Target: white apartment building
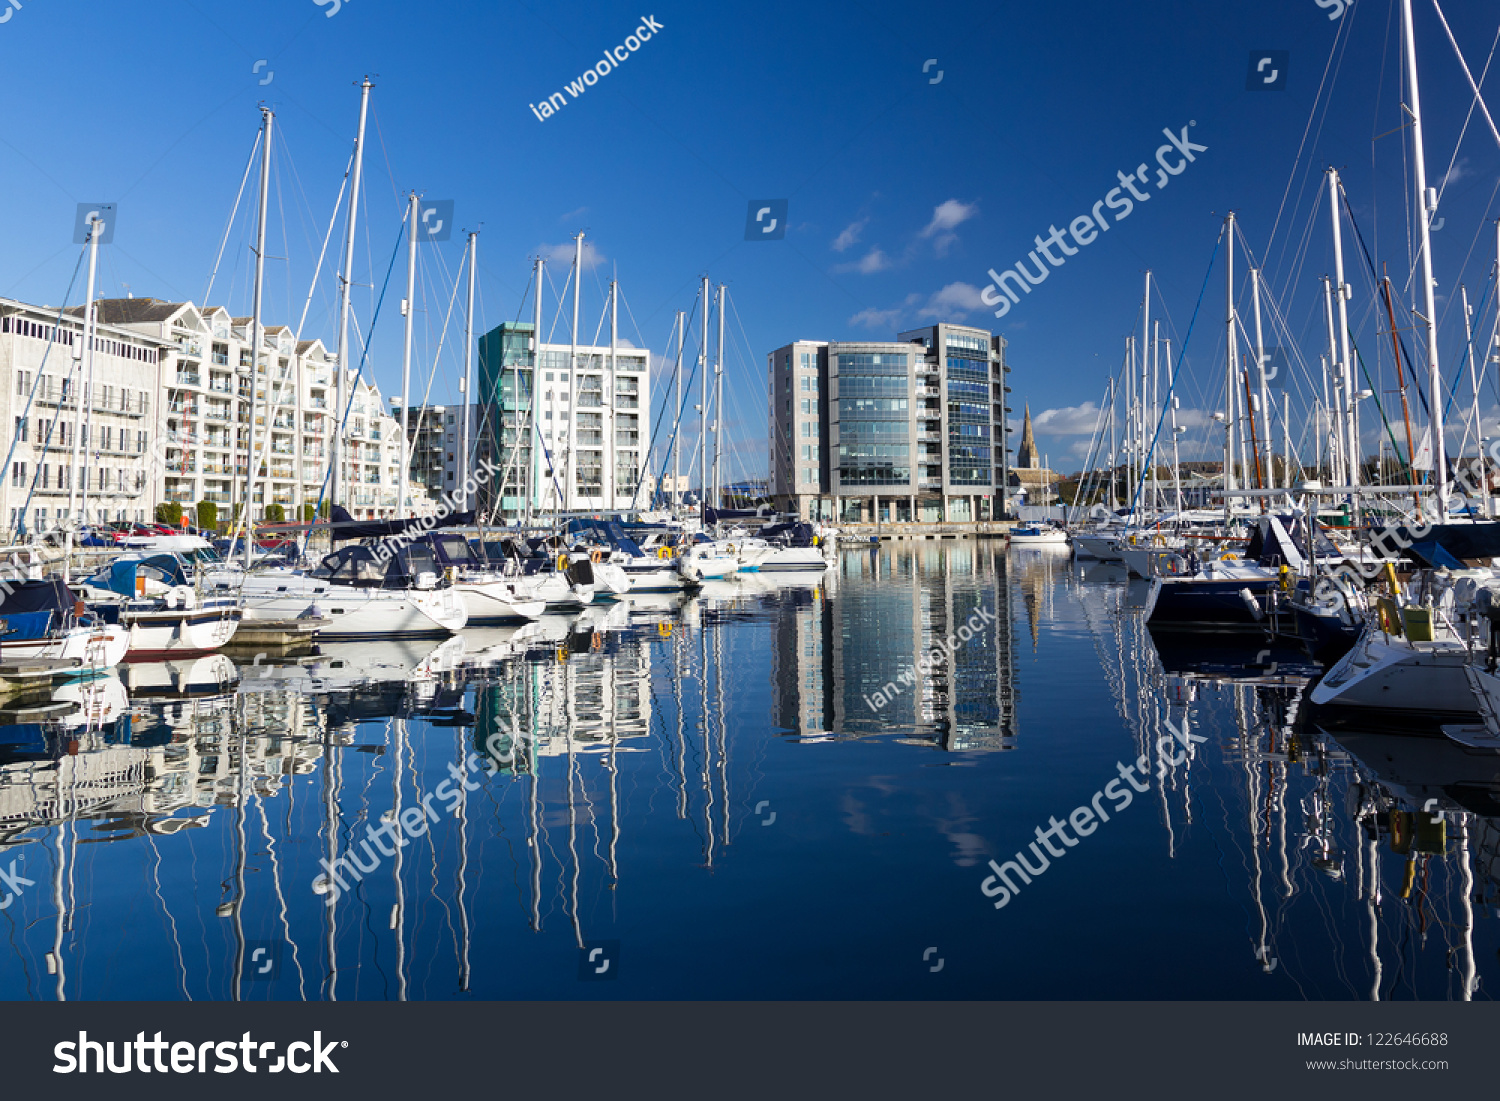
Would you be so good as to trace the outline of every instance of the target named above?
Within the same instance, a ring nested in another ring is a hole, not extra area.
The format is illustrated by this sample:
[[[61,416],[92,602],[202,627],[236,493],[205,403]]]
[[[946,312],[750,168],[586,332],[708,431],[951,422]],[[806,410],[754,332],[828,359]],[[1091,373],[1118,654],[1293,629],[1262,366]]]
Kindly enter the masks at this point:
[[[650,506],[650,484],[639,492],[649,440],[649,352],[643,348],[578,345],[575,368],[571,345],[544,343],[535,350],[531,323],[505,323],[480,340],[480,402],[493,410],[481,419],[496,462],[507,474],[496,515],[507,520],[520,516],[529,497],[533,510],[616,511]],[[535,406],[533,430],[526,431],[533,397]]]
[[[161,493],[152,460],[162,395],[162,344],[113,324],[100,324],[96,336],[93,391],[79,432],[78,396],[82,389],[84,338],[81,322],[55,310],[0,298],[0,389],[7,460],[0,486],[0,518],[9,533],[44,530],[78,513],[83,490],[91,497],[90,515],[107,520],[148,520]],[[80,450],[79,476],[73,477],[75,445]]]
[[[201,500],[215,503],[225,521],[244,500],[252,418],[251,321],[220,308],[131,298],[98,301],[99,336],[79,487],[88,485],[90,517],[99,520],[150,519],[158,503],[177,502],[190,510]],[[336,359],[319,340],[298,342],[285,326],[266,326],[254,376],[256,449],[261,458],[252,517],[262,519],[269,504],[281,505],[288,521],[316,503],[324,489],[334,432],[344,441],[339,502],[358,519],[395,516],[402,462],[399,424],[387,414],[378,387],[346,373],[347,423],[336,425]],[[82,386],[83,306],[69,309],[58,326],[56,311],[0,299],[0,383],[6,396],[11,456],[0,513],[13,532],[22,519],[33,532],[67,516],[75,411],[72,397]],[[411,492],[415,508],[431,507],[420,490]],[[47,334],[55,324],[60,337],[47,354]]]

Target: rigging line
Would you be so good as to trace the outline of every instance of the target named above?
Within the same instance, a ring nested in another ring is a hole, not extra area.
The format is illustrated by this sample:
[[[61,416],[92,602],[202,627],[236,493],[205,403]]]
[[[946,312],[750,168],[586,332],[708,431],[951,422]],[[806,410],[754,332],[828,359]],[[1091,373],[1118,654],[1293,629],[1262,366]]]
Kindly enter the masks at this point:
[[[334,210],[330,219],[329,228],[325,236],[296,332],[300,340],[309,310],[314,297],[329,244],[336,225],[353,168],[354,154],[351,154],[345,175],[340,187]]]
[[[1478,86],[1475,82],[1468,65],[1455,39],[1444,14],[1437,0],[1432,0],[1433,5],[1449,41],[1458,59],[1462,70],[1474,95],[1474,99],[1480,108],[1498,147],[1500,145],[1500,134],[1486,104],[1483,100]],[[1500,44],[1500,29],[1497,29],[1497,44]],[[1492,46],[1491,57],[1493,57],[1494,47]]]
[[[1358,224],[1354,217],[1347,195],[1340,183],[1339,191],[1346,215],[1353,229],[1371,276],[1378,288],[1382,281],[1377,277],[1373,261]],[[1409,363],[1416,363],[1398,331],[1395,336],[1403,354]],[[1431,414],[1424,388],[1419,385],[1416,389],[1426,415],[1431,419]],[[1350,336],[1351,342],[1353,338],[1351,332]]]
[[[460,285],[462,281],[461,277],[466,267],[468,254],[466,250],[465,259],[460,265],[453,282],[453,289],[436,350],[433,357],[421,408],[414,435],[410,438],[415,439],[420,434],[421,426],[430,411],[428,403],[433,382],[437,374],[441,353],[456,302]]]
[[[212,287],[219,269],[227,242],[255,160],[256,153],[259,149],[262,138],[262,128],[258,127],[242,180],[221,240],[221,244],[205,290],[203,301],[206,306],[211,296]]]
[[[21,412],[21,421],[27,421],[37,393],[43,381],[46,364],[58,333],[85,257],[91,246],[86,243],[81,249],[66,291],[50,333],[41,362],[37,369],[25,406]],[[24,518],[34,495],[42,464],[36,464],[31,483],[20,513],[20,528],[24,532]],[[19,437],[18,432],[13,435],[0,475],[11,467]],[[62,414],[60,406],[49,424],[46,438],[42,443],[43,456]],[[78,342],[81,349],[88,331],[87,322],[87,305],[86,303]],[[69,469],[69,479],[77,479],[78,471]],[[75,364],[70,364],[67,379],[71,380]],[[76,360],[76,366],[81,369],[83,359]],[[75,395],[81,395],[82,388],[81,381]]]
[[[1342,61],[1342,50],[1347,48],[1348,41],[1351,36],[1352,19],[1342,19],[1338,27],[1320,82],[1293,164],[1293,170],[1289,178],[1270,233],[1267,240],[1267,253],[1275,241],[1280,222],[1296,175],[1296,165],[1300,163],[1303,151],[1306,147],[1315,117],[1318,113],[1318,102],[1322,99],[1325,87],[1329,84],[1329,69],[1334,68],[1333,80],[1336,84],[1338,69]],[[1332,90],[1329,86],[1328,102],[1324,104],[1323,111],[1325,119],[1332,99]],[[1334,64],[1337,55],[1339,65]]]
[[[1186,355],[1186,351],[1207,289],[1220,244],[1224,242],[1224,234],[1219,234],[1216,239],[1197,301],[1185,335],[1181,345],[1166,396],[1169,403],[1174,393],[1178,378]],[[1149,469],[1166,415],[1166,403],[1160,411],[1151,446],[1143,459],[1143,467]],[[1133,520],[1145,480],[1143,476],[1138,483],[1132,501],[1129,518]],[[1234,247],[1231,240],[1228,247]]]
[[[406,229],[406,219],[403,218],[392,252],[386,275],[372,315],[370,330],[372,337]],[[349,386],[349,398],[341,417],[337,431],[342,436],[345,430],[350,412],[358,392],[358,387],[368,355],[368,342],[362,342],[362,353],[354,378]],[[320,514],[335,464],[330,461],[320,488],[314,512],[315,517]],[[250,519],[251,502],[247,501],[245,513],[247,535],[248,539],[253,529]],[[310,527],[303,535],[310,541],[312,532]],[[340,363],[336,369],[344,372],[344,366]],[[305,551],[305,547],[299,545],[299,555]],[[252,388],[255,383],[252,375]],[[342,462],[342,452],[339,457]]]

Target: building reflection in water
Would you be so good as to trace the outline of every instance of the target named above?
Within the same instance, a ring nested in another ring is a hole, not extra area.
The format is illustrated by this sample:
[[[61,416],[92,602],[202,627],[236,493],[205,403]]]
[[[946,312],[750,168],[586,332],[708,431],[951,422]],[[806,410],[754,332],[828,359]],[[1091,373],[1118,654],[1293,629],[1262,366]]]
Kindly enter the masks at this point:
[[[822,587],[788,591],[775,602],[772,723],[804,739],[853,738],[902,732],[908,743],[953,751],[1004,750],[1015,746],[1018,691],[1015,676],[1013,594],[1005,557],[998,544],[968,540],[898,542],[870,552],[846,555]]]
[[[1476,955],[1500,904],[1500,763],[1442,740],[1317,727],[1301,701],[1314,670],[1295,654],[1268,649],[1246,658],[1208,645],[1158,649],[1141,625],[1139,585],[1076,572],[1066,558],[970,541],[918,541],[844,555],[835,570],[811,582],[771,576],[707,586],[695,599],[663,596],[434,643],[338,644],[298,663],[237,665],[221,655],[177,664],[137,665],[0,714],[0,868],[14,859],[34,883],[3,912],[12,950],[0,964],[0,993],[9,998],[424,998],[495,992],[474,979],[475,942],[499,936],[582,946],[616,922],[617,899],[660,906],[695,867],[709,883],[748,828],[761,824],[766,745],[877,739],[917,763],[922,748],[955,753],[1018,748],[1019,679],[1051,653],[1050,627],[1066,619],[1098,663],[1070,674],[1103,678],[1135,754],[1193,735],[1208,741],[1152,777],[1160,846],[1174,859],[1211,828],[1246,914],[1245,962],[1317,996],[1474,998],[1491,959]],[[975,829],[985,792],[954,787],[919,811],[971,867],[984,851]],[[1304,943],[1327,936],[1340,988],[1318,987],[1292,929]],[[945,642],[982,609],[995,618],[949,652]],[[366,870],[337,890],[325,870],[353,857]],[[867,702],[898,683],[879,708]],[[257,974],[274,958],[275,981]]]

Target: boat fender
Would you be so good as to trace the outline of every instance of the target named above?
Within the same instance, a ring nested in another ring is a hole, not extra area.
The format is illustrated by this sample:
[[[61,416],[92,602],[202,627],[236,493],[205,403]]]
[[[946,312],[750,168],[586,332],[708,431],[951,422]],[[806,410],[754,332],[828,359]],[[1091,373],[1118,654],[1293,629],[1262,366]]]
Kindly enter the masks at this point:
[[[1283,593],[1291,591],[1291,582],[1290,569],[1286,564],[1282,564],[1279,569],[1278,576],[1279,585]]]
[[[195,591],[191,587],[185,586],[181,586],[177,588],[181,605],[184,610],[193,610],[197,603]]]
[[[1246,587],[1239,590],[1239,594],[1254,620],[1258,622],[1264,618],[1265,614],[1250,588]]]

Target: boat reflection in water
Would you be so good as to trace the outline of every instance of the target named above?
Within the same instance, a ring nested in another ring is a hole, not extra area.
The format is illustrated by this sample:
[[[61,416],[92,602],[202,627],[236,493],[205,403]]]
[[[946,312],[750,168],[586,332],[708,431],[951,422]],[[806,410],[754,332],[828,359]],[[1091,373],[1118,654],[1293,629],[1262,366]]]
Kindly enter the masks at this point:
[[[46,705],[0,713],[0,865],[34,882],[0,911],[10,947],[0,955],[0,995],[13,999],[370,999],[930,995],[929,968],[913,966],[924,944],[967,959],[948,995],[1113,997],[1111,960],[1148,956],[1135,995],[1258,997],[1480,997],[1495,966],[1500,760],[1446,743],[1310,726],[1303,697],[1318,669],[1290,650],[1156,650],[1141,621],[1139,585],[1051,554],[937,539],[847,553],[823,575],[749,574],[686,594],[633,594],[620,603],[437,641],[338,642],[295,662],[210,658],[128,666],[121,675],[67,685]],[[1132,756],[1157,756],[1162,745],[1191,744],[1152,773],[1144,810],[1130,811],[999,916],[977,890],[985,864]],[[1111,923],[1096,921],[1099,893],[1116,896]],[[612,961],[605,976],[580,964],[592,951]],[[1077,970],[1056,965],[1064,942]]]

